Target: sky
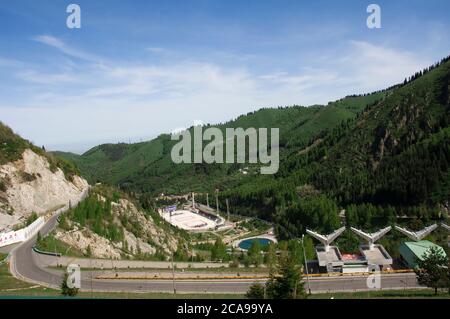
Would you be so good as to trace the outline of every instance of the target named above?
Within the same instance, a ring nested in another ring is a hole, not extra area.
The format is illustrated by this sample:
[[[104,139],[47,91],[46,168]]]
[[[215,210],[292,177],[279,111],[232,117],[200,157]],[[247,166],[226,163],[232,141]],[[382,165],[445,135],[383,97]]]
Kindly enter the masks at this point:
[[[324,104],[351,94],[367,93],[401,82],[404,78],[450,54],[450,0],[335,1],[265,0],[172,0],[157,1],[81,0],[2,0],[0,6],[0,120],[37,145],[45,145],[47,149],[81,153],[100,143],[134,142],[151,139],[160,134],[191,126],[194,122],[221,123],[263,107]],[[81,7],[81,29],[68,29],[66,7],[73,2]],[[367,24],[367,5],[377,3],[381,9],[381,29],[368,29]]]

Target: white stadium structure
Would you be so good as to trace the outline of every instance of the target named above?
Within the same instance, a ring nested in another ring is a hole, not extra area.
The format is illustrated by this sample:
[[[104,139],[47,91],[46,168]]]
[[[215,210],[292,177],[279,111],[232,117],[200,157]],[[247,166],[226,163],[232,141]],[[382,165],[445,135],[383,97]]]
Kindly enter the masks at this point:
[[[162,216],[166,221],[175,226],[182,229],[189,231],[202,231],[213,230],[223,222],[220,218],[216,219],[209,218],[201,214],[193,212],[189,210],[178,210],[171,212],[163,212]]]

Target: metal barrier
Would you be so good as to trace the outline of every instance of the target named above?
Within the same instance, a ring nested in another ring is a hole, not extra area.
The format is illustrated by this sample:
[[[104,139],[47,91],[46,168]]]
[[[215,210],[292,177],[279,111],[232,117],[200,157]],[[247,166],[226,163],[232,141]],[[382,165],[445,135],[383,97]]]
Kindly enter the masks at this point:
[[[63,255],[61,253],[49,252],[44,251],[40,250],[35,246],[32,247],[33,251],[39,254],[51,256],[60,257]]]

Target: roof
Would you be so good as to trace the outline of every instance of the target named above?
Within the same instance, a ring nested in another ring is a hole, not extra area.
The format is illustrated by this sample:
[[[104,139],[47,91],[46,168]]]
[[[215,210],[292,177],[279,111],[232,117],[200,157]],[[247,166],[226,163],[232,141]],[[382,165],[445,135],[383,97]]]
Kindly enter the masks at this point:
[[[342,256],[339,250],[336,246],[330,246],[330,248],[328,252],[326,252],[324,247],[322,246],[317,246],[316,248],[316,252],[319,263],[319,266],[324,267],[330,264],[333,266],[341,266],[343,265]]]
[[[436,247],[445,257],[446,255],[445,250],[441,247],[429,241],[425,240],[414,242],[405,242],[400,245],[399,249],[400,253],[410,267],[414,268],[416,265],[416,259],[423,260],[424,254],[428,252],[431,247]]]

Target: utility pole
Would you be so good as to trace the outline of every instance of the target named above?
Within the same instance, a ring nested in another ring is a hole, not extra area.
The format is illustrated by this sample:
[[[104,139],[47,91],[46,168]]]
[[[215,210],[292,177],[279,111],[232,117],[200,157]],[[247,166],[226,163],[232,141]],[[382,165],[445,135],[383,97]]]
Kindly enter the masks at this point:
[[[219,207],[218,196],[219,190],[217,189],[215,190],[216,198],[216,210],[218,214],[219,212]]]
[[[228,222],[230,221],[230,217],[229,206],[229,202],[227,197],[226,201],[227,213],[227,218]]]
[[[311,291],[309,279],[309,272],[307,263],[305,250],[304,245],[304,233],[302,236],[302,245],[303,253],[304,257],[305,265],[307,279],[308,291],[310,295],[311,293]]]
[[[173,289],[174,295],[176,295],[175,279],[175,275],[174,262],[174,253],[172,250],[172,273]]]
[[[91,266],[90,280],[91,296],[92,299],[93,297],[93,273],[92,260],[90,256],[90,268]]]
[[[209,194],[207,193],[206,195],[207,205],[208,209],[210,207],[209,204]]]
[[[297,299],[297,293],[298,281],[296,281],[294,286],[293,299]]]

